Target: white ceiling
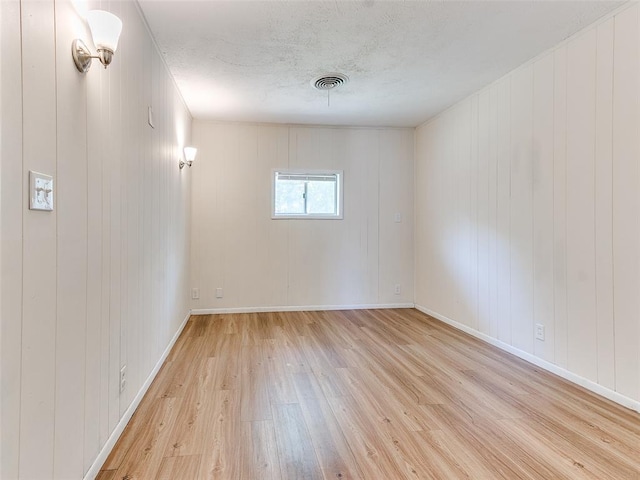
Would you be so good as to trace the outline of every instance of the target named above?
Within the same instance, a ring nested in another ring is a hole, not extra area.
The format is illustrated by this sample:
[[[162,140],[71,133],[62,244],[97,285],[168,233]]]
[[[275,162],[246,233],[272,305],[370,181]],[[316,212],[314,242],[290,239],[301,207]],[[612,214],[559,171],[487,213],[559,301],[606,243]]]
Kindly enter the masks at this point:
[[[195,118],[212,120],[374,126],[415,126],[573,34],[623,3],[614,1],[357,1],[214,1],[138,0],[150,27],[189,108]],[[340,72],[351,78],[349,83],[332,91],[329,107],[326,93],[315,90],[309,82],[316,77],[327,72]]]

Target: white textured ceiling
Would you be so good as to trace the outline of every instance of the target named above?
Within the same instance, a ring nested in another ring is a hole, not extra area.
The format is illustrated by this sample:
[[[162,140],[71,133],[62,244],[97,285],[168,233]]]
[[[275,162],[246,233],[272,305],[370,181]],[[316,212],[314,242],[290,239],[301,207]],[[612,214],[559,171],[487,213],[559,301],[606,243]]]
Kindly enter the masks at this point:
[[[238,1],[139,0],[153,34],[194,118],[213,120],[375,126],[415,126],[566,38],[623,3],[613,1]],[[350,77],[349,83],[332,91],[329,107],[326,94],[310,86],[311,79],[328,72],[340,72]]]

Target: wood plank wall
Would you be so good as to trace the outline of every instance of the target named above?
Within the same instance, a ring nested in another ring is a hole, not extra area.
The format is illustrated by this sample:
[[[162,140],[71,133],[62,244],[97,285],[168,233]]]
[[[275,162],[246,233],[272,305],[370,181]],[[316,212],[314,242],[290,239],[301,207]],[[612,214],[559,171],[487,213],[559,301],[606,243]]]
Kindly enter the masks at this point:
[[[72,62],[69,48],[74,38],[90,39],[78,2],[58,0],[9,0],[1,2],[2,170],[0,196],[1,220],[1,355],[2,399],[0,477],[82,479],[188,313],[190,179],[194,171],[177,169],[181,149],[190,139],[191,118],[164,66],[134,2],[90,1],[84,6],[112,11],[123,20],[124,28],[113,63],[106,71],[96,60],[86,76],[78,74]],[[28,170],[54,175],[55,211],[47,213],[28,210]],[[127,364],[127,388],[119,394],[119,369]],[[156,127],[152,130],[147,124],[147,106],[154,108]]]
[[[589,28],[544,55],[536,58],[416,130],[416,304],[567,370],[637,402],[640,398],[640,245],[639,222],[640,100],[638,3]],[[545,341],[534,339],[534,324],[545,325]]]
[[[200,298],[191,303],[195,310],[260,307],[413,304],[413,129],[332,127],[232,124],[194,121],[193,137],[199,148],[200,169],[193,186],[192,259],[192,287],[199,288]],[[344,220],[271,220],[271,173],[277,168],[344,170]],[[223,288],[223,298],[216,298],[216,288]],[[395,213],[401,213],[401,222],[394,222]],[[394,285],[400,285],[400,294],[395,293]]]

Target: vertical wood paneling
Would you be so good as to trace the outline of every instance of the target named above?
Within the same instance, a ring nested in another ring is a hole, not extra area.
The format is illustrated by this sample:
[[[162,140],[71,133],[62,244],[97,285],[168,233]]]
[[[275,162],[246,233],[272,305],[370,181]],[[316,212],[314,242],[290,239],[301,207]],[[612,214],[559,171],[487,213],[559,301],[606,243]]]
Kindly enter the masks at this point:
[[[255,193],[251,188],[238,188],[239,185],[256,185],[257,176],[256,169],[258,148],[257,127],[240,127],[231,138],[233,142],[233,154],[225,158],[226,166],[226,184],[223,196],[225,216],[227,225],[233,224],[235,218],[242,218],[246,220],[239,223],[237,231],[225,230],[224,235],[226,240],[222,250],[227,253],[224,257],[224,270],[225,296],[242,303],[245,292],[254,292],[254,295],[260,295],[257,280],[257,243],[262,240],[262,235],[257,234],[253,213],[257,207],[263,214],[267,213],[268,202],[257,203]],[[260,189],[260,193],[266,193],[265,189]]]
[[[87,276],[86,327],[85,400],[84,465],[85,469],[89,467],[107,437],[106,424],[103,420],[102,397],[103,393],[102,358],[102,246],[103,239],[102,228],[102,171],[100,133],[98,127],[101,121],[102,104],[100,97],[102,78],[96,69],[91,69],[86,76],[87,108],[86,112],[87,126],[87,147],[86,151],[87,173],[86,183],[94,186],[87,198]]]
[[[422,162],[420,165],[416,164],[416,170],[417,176],[414,186],[416,194],[416,209],[422,210],[423,214],[416,217],[416,225],[420,225],[419,234],[416,240],[417,244],[430,246],[429,248],[416,251],[416,260],[424,258],[421,263],[416,263],[416,295],[429,299],[429,304],[440,307],[439,302],[439,295],[442,283],[436,282],[435,273],[439,272],[443,278],[440,266],[443,258],[439,254],[438,239],[428,233],[430,228],[442,228],[438,213],[438,209],[434,207],[440,203],[432,200],[428,201],[429,197],[439,199],[441,195],[441,185],[435,181],[437,177],[441,179],[446,177],[437,175],[438,169],[444,168],[444,163],[430,162]],[[424,134],[416,136],[416,148],[426,152],[428,156],[437,155],[437,151],[443,148],[443,142],[436,142],[431,140],[439,133],[438,125],[434,125],[433,128],[424,127]]]
[[[453,231],[456,237],[457,253],[455,261],[454,287],[455,304],[454,309],[454,318],[462,323],[473,325],[475,318],[474,291],[478,287],[471,282],[473,268],[470,255],[472,206],[471,193],[471,101],[463,101],[457,108],[455,136],[452,147],[455,152],[456,160],[454,164],[452,190],[455,200],[456,211],[452,218]]]
[[[512,344],[516,347],[530,353],[533,353],[533,223],[532,219],[533,205],[533,185],[532,181],[533,169],[532,155],[533,87],[533,65],[526,65],[512,74],[511,91],[511,220],[511,257],[510,261]]]
[[[87,271],[87,154],[86,104],[87,94],[85,78],[72,68],[56,68],[57,129],[57,177],[56,198],[58,242],[57,247],[57,301],[55,399],[55,438],[53,478],[81,478],[84,473],[85,369],[86,357]],[[84,31],[83,22],[79,19],[70,3],[59,2],[55,4],[56,30],[56,53],[59,59],[68,55],[69,46],[78,33]]]
[[[443,135],[437,153],[453,160],[449,163],[444,163],[434,168],[431,174],[442,180],[440,186],[433,190],[439,200],[439,204],[448,204],[452,207],[447,216],[444,211],[434,213],[435,223],[431,228],[439,228],[447,234],[442,240],[436,242],[436,249],[433,256],[433,260],[436,267],[433,271],[440,273],[439,281],[434,282],[436,287],[433,291],[433,300],[435,305],[453,317],[453,305],[456,293],[452,288],[453,280],[455,271],[452,267],[453,262],[450,256],[446,256],[446,249],[442,243],[454,242],[453,233],[450,223],[454,215],[456,204],[453,203],[452,166],[456,160],[454,156],[452,147],[455,143],[455,131],[452,120],[454,114],[450,111],[448,115],[444,114],[442,129],[436,133]]]
[[[561,367],[566,368],[567,364],[567,343],[568,339],[567,326],[567,313],[566,234],[566,180],[566,142],[567,120],[567,46],[562,46],[553,53],[554,60],[554,204],[553,236],[554,240],[554,314],[555,350],[554,355],[556,363]]]
[[[101,282],[101,321],[100,344],[101,367],[100,374],[101,381],[100,390],[100,443],[103,444],[108,438],[110,430],[110,403],[112,403],[110,384],[110,360],[111,346],[110,311],[111,301],[110,297],[111,285],[111,185],[111,152],[108,135],[103,135],[103,130],[110,131],[110,110],[109,93],[111,89],[112,76],[106,72],[98,70],[94,75],[101,74],[101,90],[97,92],[97,98],[94,100],[101,103],[99,123],[92,125],[88,125],[88,129],[94,129],[96,141],[99,145],[98,155],[101,172],[102,187],[99,191],[101,198],[101,244],[102,248],[100,272],[102,277]]]
[[[457,228],[460,217],[459,206],[458,180],[457,175],[459,159],[459,150],[457,141],[459,130],[458,113],[461,107],[457,105],[457,109],[453,109],[444,116],[442,155],[449,159],[442,167],[442,188],[438,190],[441,204],[451,206],[446,213],[444,211],[438,215],[440,228],[446,233],[443,243],[457,246],[448,256],[445,245],[440,244],[437,254],[441,255],[439,259],[441,276],[439,292],[435,293],[438,303],[449,318],[457,318],[459,311],[459,298],[464,295],[464,290],[456,287],[460,284],[460,279],[462,268],[458,254],[460,250],[461,235]]]
[[[292,128],[291,137],[296,137],[295,152],[290,152],[290,164],[292,168],[327,169],[339,169],[344,171],[344,219],[335,221],[287,220],[290,224],[289,305],[356,304],[373,303],[377,300],[367,295],[368,277],[367,250],[360,248],[368,231],[367,219],[368,207],[375,206],[377,216],[376,194],[371,205],[365,200],[364,165],[370,158],[377,165],[379,156],[379,141],[378,132],[374,130],[352,130],[336,128],[305,128]],[[309,259],[315,256],[314,267],[310,268]]]
[[[222,214],[220,203],[222,185],[221,174],[223,166],[222,162],[225,157],[221,154],[220,149],[223,143],[218,141],[218,137],[222,132],[213,132],[207,136],[201,135],[200,130],[202,124],[194,123],[193,132],[193,138],[199,149],[200,171],[193,179],[193,194],[201,189],[207,187],[209,194],[208,203],[202,205],[196,202],[192,202],[191,214],[195,218],[199,218],[202,224],[213,230],[216,216]],[[199,288],[199,299],[191,300],[192,308],[199,308],[210,298],[214,303],[215,291],[211,292],[204,288],[204,285],[222,286],[220,279],[224,276],[221,268],[204,268],[203,265],[220,265],[221,260],[220,235],[214,235],[210,238],[206,235],[195,236],[191,235],[191,279],[190,286]],[[201,256],[197,259],[195,258],[196,252]]]
[[[128,149],[131,158],[127,162],[129,170],[129,191],[128,204],[130,245],[129,268],[130,272],[129,276],[130,320],[128,324],[127,355],[128,381],[135,385],[141,385],[145,379],[143,348],[145,341],[142,335],[144,305],[142,301],[144,289],[142,281],[144,252],[143,237],[143,153],[145,148],[144,135],[150,128],[144,120],[147,106],[146,96],[148,90],[140,78],[139,70],[147,51],[145,33],[138,19],[139,28],[131,28],[130,37],[131,48],[126,58],[130,58],[129,65],[125,69],[128,73],[131,102],[130,118],[132,122],[130,127],[131,143]],[[129,395],[132,399],[136,391],[133,387]],[[135,18],[132,11],[128,18]]]
[[[135,243],[133,239],[137,234],[137,226],[130,212],[136,207],[137,196],[132,186],[136,184],[138,179],[134,169],[136,164],[135,145],[136,126],[139,122],[136,115],[126,115],[127,105],[134,105],[136,101],[135,96],[135,64],[132,60],[136,57],[136,47],[132,47],[120,52],[121,73],[122,137],[122,146],[121,153],[122,163],[120,171],[121,195],[120,209],[122,234],[121,239],[121,275],[120,294],[122,310],[120,337],[120,350],[119,365],[127,365],[127,378],[133,380],[137,375],[133,372],[138,363],[134,361],[129,365],[130,342],[135,342],[135,332],[134,328],[138,317],[131,312],[136,309],[132,296],[136,296],[133,265],[137,266]],[[127,409],[135,393],[134,389],[125,388],[120,401],[120,416]],[[123,32],[121,41],[134,45],[135,29]],[[126,1],[120,4],[120,17],[132,18]]]
[[[410,302],[413,296],[413,189],[405,187],[413,178],[413,132],[408,129],[369,129],[228,124],[195,122],[194,141],[199,146],[199,159],[204,162],[193,189],[192,286],[200,290],[200,299],[192,302],[193,308],[261,307],[295,305],[343,305]],[[344,171],[344,220],[271,220],[271,169],[283,167],[306,169],[335,169]],[[215,298],[216,287],[224,288],[224,298]],[[394,213],[402,213],[402,222],[394,223]],[[401,284],[401,295],[394,294],[394,284]]]
[[[375,286],[367,292],[368,299],[388,304],[413,298],[413,203],[413,172],[413,134],[412,130],[379,130],[379,169],[374,169],[374,159],[364,160],[361,168],[363,184],[361,199],[365,211],[367,232],[363,236],[363,248],[367,253],[367,268],[371,277],[376,278]],[[369,201],[367,197],[379,187],[379,196],[377,204]],[[401,294],[397,296],[394,292],[394,284],[401,284]],[[396,213],[401,213],[401,222],[395,222],[394,217]]]
[[[367,132],[360,132],[352,137],[339,129],[324,129],[319,142],[329,147],[327,153],[332,160],[326,162],[330,168],[338,168],[341,163],[344,168],[350,193],[345,192],[345,212],[349,217],[348,223],[328,222],[323,230],[326,239],[331,239],[327,246],[325,255],[329,256],[332,250],[337,257],[326,263],[326,268],[322,276],[321,285],[328,285],[333,272],[338,271],[340,264],[335,260],[355,259],[353,267],[348,274],[338,276],[338,281],[329,288],[324,289],[326,297],[338,298],[340,303],[346,303],[346,297],[352,295],[360,301],[356,303],[364,303],[366,281],[363,261],[362,232],[366,232],[366,205],[362,200],[364,187],[361,176],[354,172],[361,172],[364,159],[362,153],[368,151],[371,156],[379,155],[379,139]],[[323,163],[320,157],[315,165],[321,167]],[[352,290],[347,294],[350,285]],[[321,303],[328,302],[324,299]]]
[[[420,225],[418,245],[429,245],[428,250],[421,249],[416,254],[416,258],[420,258],[423,252],[425,257],[424,264],[417,264],[416,280],[417,280],[416,290],[421,298],[425,298],[440,311],[444,311],[443,303],[446,299],[444,298],[445,284],[450,273],[443,270],[443,262],[445,258],[442,243],[448,239],[436,237],[430,234],[430,229],[436,228],[445,233],[443,213],[440,207],[446,186],[445,181],[448,176],[445,170],[448,165],[444,162],[423,162],[417,166],[417,176],[415,185],[417,208],[423,209],[425,215],[418,217],[421,221],[416,223]],[[438,139],[442,140],[441,131],[445,128],[442,124],[438,123],[431,128],[425,128],[424,135],[416,135],[416,146],[426,152],[426,156],[438,158],[442,155],[446,144],[442,141],[434,141]],[[444,124],[445,112],[442,119]]]
[[[135,4],[124,2],[89,2],[88,7],[100,6],[122,17],[125,28],[115,60],[106,71],[96,60],[88,74],[77,73],[69,57],[71,39],[87,37],[87,26],[71,1],[1,2],[2,65],[10,61],[12,68],[2,69],[2,186],[1,191],[2,339],[2,455],[0,469],[1,478],[83,478],[188,311],[189,246],[188,181],[180,181],[176,154],[190,138],[190,117],[160,60],[152,72],[148,59],[157,54]],[[54,212],[29,211],[27,190],[29,169],[54,176]],[[159,77],[156,110],[160,126],[153,140],[145,123],[151,77]],[[144,336],[140,334],[139,316],[150,311],[153,297],[158,302],[158,315],[148,317]],[[119,368],[126,362],[130,373],[125,392],[119,393]],[[142,278],[153,278],[147,297],[139,295]],[[148,230],[139,230],[145,216],[156,220]],[[148,264],[141,261],[144,252],[151,250]],[[146,231],[148,243],[142,242],[140,232]]]
[[[107,257],[109,276],[108,293],[109,351],[108,384],[109,392],[108,423],[110,432],[115,428],[120,417],[120,399],[119,382],[120,360],[121,304],[120,292],[121,272],[121,193],[122,189],[121,180],[122,150],[122,111],[121,98],[122,60],[115,61],[104,73],[109,75],[108,108],[109,113],[106,127],[108,134],[108,144],[104,147],[108,158],[104,158],[109,178],[109,190],[105,200],[109,203],[108,207],[109,225],[109,249],[106,253]],[[122,2],[110,1],[109,8],[115,15],[120,16],[119,6]]]
[[[159,64],[158,56],[152,51],[150,57],[150,101],[149,105],[153,108],[155,125],[151,132],[150,143],[148,147],[149,154],[148,161],[148,174],[149,187],[147,200],[150,213],[150,235],[148,242],[150,252],[149,261],[149,269],[150,303],[147,334],[151,337],[148,359],[148,372],[153,367],[150,360],[156,356],[159,348],[162,329],[164,325],[160,317],[162,310],[160,305],[161,299],[158,289],[158,280],[157,273],[159,253],[160,224],[160,207],[159,203],[160,193],[160,170],[161,154],[159,141],[162,135],[163,119],[159,94],[159,84],[161,80],[157,75]],[[153,328],[156,321],[159,323]]]
[[[317,168],[322,168],[324,164],[329,163],[331,168],[339,169],[343,164],[345,173],[345,215],[349,214],[348,222],[331,222],[326,225],[332,228],[327,232],[330,237],[337,240],[330,249],[338,253],[338,258],[342,259],[342,263],[335,262],[329,268],[324,281],[327,281],[332,272],[340,271],[340,267],[348,259],[356,260],[349,274],[337,276],[341,280],[335,285],[341,287],[327,296],[321,303],[328,303],[331,297],[338,299],[338,303],[347,303],[352,299],[357,303],[375,303],[376,298],[371,294],[376,291],[369,289],[371,275],[380,272],[380,262],[371,263],[367,262],[372,256],[367,247],[368,239],[371,230],[368,224],[369,215],[379,216],[379,207],[375,205],[375,196],[367,198],[366,191],[370,181],[364,173],[368,159],[374,159],[374,164],[380,164],[381,146],[380,132],[363,130],[352,132],[347,129],[324,129],[329,134],[325,140],[330,146],[330,155],[333,161],[328,162],[318,159]],[[377,241],[369,245],[379,253],[380,235]],[[351,193],[346,193],[348,187]],[[347,200],[351,206],[346,205]]]
[[[433,242],[436,238],[428,233],[428,229],[434,227],[435,220],[433,212],[436,210],[429,207],[436,205],[435,201],[427,202],[427,198],[435,194],[436,185],[429,170],[440,164],[436,162],[423,162],[415,162],[415,176],[413,184],[415,195],[415,245],[423,247],[414,249],[415,280],[414,293],[416,298],[428,299],[429,304],[433,304],[432,295],[435,288],[434,275],[427,272],[434,272],[435,266],[434,258],[436,249]],[[432,137],[435,133],[437,125],[432,128],[423,124],[416,129],[415,140],[415,152],[422,152],[426,157],[431,155],[431,147],[437,148],[439,142],[432,141]]]
[[[156,130],[145,124],[142,129],[142,148],[140,154],[140,159],[142,166],[140,183],[142,196],[141,200],[142,212],[141,218],[142,228],[142,241],[141,248],[143,253],[141,281],[144,288],[142,295],[142,324],[140,338],[145,339],[140,345],[142,356],[141,378],[145,379],[153,367],[151,361],[157,340],[156,333],[153,328],[153,310],[154,306],[153,289],[153,250],[152,246],[153,236],[152,224],[153,210],[153,181],[152,177],[154,152],[153,147],[153,140]],[[155,114],[159,113],[157,105],[153,106],[152,95],[152,84],[153,72],[152,55],[147,52],[151,51],[147,45],[140,64],[141,89],[140,94],[144,102],[142,108],[148,112],[148,107],[152,107]],[[142,114],[141,120],[143,121],[145,114]],[[150,42],[145,39],[145,44]]]
[[[270,198],[271,192],[271,181],[262,181],[256,189],[255,200],[261,210],[266,213],[261,218],[257,219],[258,232],[267,232],[267,241],[258,242],[258,257],[263,269],[270,273],[266,277],[272,280],[267,282],[263,280],[260,289],[263,294],[263,301],[266,305],[271,298],[275,305],[285,305],[287,301],[287,278],[288,222],[271,222],[270,202],[262,202],[263,197]],[[286,166],[288,158],[288,129],[282,125],[258,129],[258,167],[256,171],[257,178],[266,179],[271,179],[271,171],[274,166]]]
[[[167,104],[166,93],[167,80],[162,74],[164,67],[160,54],[154,51],[154,55],[157,59],[157,66],[154,72],[154,77],[160,79],[158,83],[158,96],[160,108],[160,115],[161,123],[157,138],[158,145],[157,164],[157,196],[158,200],[156,204],[158,221],[157,226],[157,246],[154,271],[157,312],[157,317],[160,322],[155,354],[157,359],[162,353],[164,346],[168,340],[169,325],[165,284],[166,264],[162,259],[166,257],[166,248],[167,234],[166,225],[168,213],[166,202],[167,197],[166,170],[169,155],[166,138],[169,132]]]
[[[548,55],[534,64],[533,119],[533,247],[534,289],[533,320],[534,324],[542,324],[545,328],[545,341],[535,340],[534,353],[545,360],[554,361],[554,297],[553,276],[554,272],[553,257],[553,188],[554,174],[553,151],[553,129],[554,59],[552,55]]]
[[[490,188],[489,184],[490,172],[490,107],[491,95],[489,90],[485,90],[478,96],[478,115],[477,119],[478,133],[478,158],[477,181],[477,211],[478,243],[477,247],[478,255],[478,275],[477,279],[478,289],[478,321],[477,330],[489,335],[491,328],[490,297],[489,290],[490,286],[489,247],[489,237],[491,233],[489,228],[490,204]]]
[[[469,236],[468,240],[469,258],[468,284],[469,298],[469,306],[471,325],[474,329],[478,329],[478,308],[479,302],[478,293],[478,251],[479,247],[478,230],[478,179],[479,175],[478,158],[478,100],[477,96],[473,96],[470,100],[469,123],[469,172],[468,176],[469,182],[469,205],[468,212]]]
[[[509,76],[497,83],[497,115],[498,119],[497,128],[497,189],[497,212],[496,216],[497,232],[496,246],[497,254],[497,338],[510,344],[512,332],[511,325],[511,301],[510,232],[511,173],[510,148],[511,126],[510,118],[511,82]]]
[[[395,196],[393,201],[381,201],[383,193],[379,179],[385,163],[385,159],[393,158],[395,151],[400,156],[404,156],[408,152],[412,160],[413,154],[412,141],[408,151],[406,144],[402,143],[399,138],[383,138],[385,132],[379,132],[377,165],[372,157],[369,168],[361,168],[363,173],[359,180],[363,192],[378,192],[378,202],[367,202],[362,195],[360,199],[363,211],[363,220],[361,220],[360,243],[360,267],[363,278],[362,298],[377,299],[385,302],[382,298],[386,293],[386,298],[390,299],[389,303],[393,303],[396,297],[392,284],[396,283],[400,284],[406,295],[412,295],[413,277],[408,278],[405,262],[399,268],[397,263],[391,267],[391,272],[387,275],[389,264],[383,265],[378,254],[384,241],[380,225],[382,216],[381,205],[386,205],[401,210],[406,209],[406,204]],[[393,235],[398,232],[393,229],[384,230],[387,234],[391,233],[393,246],[398,245],[401,250],[404,246],[403,241],[406,237],[399,235]],[[406,164],[403,159],[398,161],[395,165],[403,165],[392,178],[407,176]],[[413,198],[413,190],[412,185],[404,191]],[[387,288],[381,285],[381,278],[386,279]],[[409,263],[412,263],[412,253],[400,250],[409,254],[403,257],[411,256]],[[405,187],[409,181],[400,181]],[[411,142],[413,138],[412,132],[406,131],[411,137]],[[386,147],[390,148],[388,152],[383,151]],[[401,233],[408,229],[400,228]],[[389,223],[392,217],[387,217]]]
[[[488,164],[488,188],[489,192],[488,199],[488,240],[489,244],[488,259],[488,282],[490,328],[488,332],[492,337],[497,338],[498,333],[498,243],[499,235],[497,221],[498,203],[498,163],[498,96],[497,85],[493,84],[489,88],[489,113],[488,120],[489,124],[488,133],[489,137]]]
[[[137,61],[141,53],[141,42],[137,39],[145,37],[139,26],[140,22],[136,20],[135,6],[128,2],[120,2],[120,16],[131,20],[132,28],[123,33],[125,43],[132,46],[121,55],[121,87],[122,145],[121,154],[122,162],[120,170],[121,177],[121,278],[120,289],[121,311],[120,350],[119,366],[127,365],[127,381],[135,385],[140,385],[140,363],[137,351],[140,340],[137,334],[139,319],[138,299],[139,295],[139,285],[137,272],[139,259],[138,255],[139,229],[137,223],[139,216],[139,195],[136,188],[139,184],[138,161],[137,149],[139,142],[139,129],[145,125],[139,116],[130,112],[142,112],[137,95],[138,82]],[[119,411],[121,416],[129,407],[137,392],[134,388],[125,388],[119,403]],[[180,141],[175,136],[166,140]],[[171,293],[167,292],[166,297],[173,298]]]
[[[23,298],[22,335],[22,373],[20,423],[20,476],[24,478],[49,478],[53,477],[54,445],[56,330],[56,281],[57,261],[56,220],[59,207],[54,204],[55,211],[50,212],[23,210]],[[23,141],[23,177],[12,179],[28,186],[29,169],[53,176],[56,183],[56,86],[55,70],[54,14],[53,3],[34,0],[23,0],[22,5],[22,23]],[[26,191],[22,202],[27,202],[28,195]]]
[[[416,129],[416,303],[550,362],[636,401],[640,400],[640,296],[640,166],[640,89],[640,33],[637,3],[633,4],[515,71]],[[468,282],[477,267],[478,322],[476,327],[473,312],[464,312],[464,300],[469,298]],[[470,105],[477,103],[477,169],[462,152],[476,143],[476,132],[468,127]],[[545,340],[534,340],[534,324],[545,325]],[[468,221],[477,218],[477,237],[470,233]]]
[[[20,4],[17,0],[0,2],[0,103],[2,111],[0,126],[0,273],[0,374],[2,385],[0,392],[0,445],[0,478],[18,478],[20,436],[22,330],[22,259],[23,255],[22,236],[24,194],[22,136],[22,108],[20,14]]]
[[[594,148],[595,128],[595,74],[597,33],[593,28],[569,44],[567,55],[567,212],[567,302],[568,324],[568,369],[594,381],[597,377],[596,354],[597,349],[596,332],[595,243],[594,235],[595,227],[594,209],[595,195],[595,152]]]
[[[638,140],[640,119],[639,112],[638,85],[640,81],[638,62],[638,5],[615,16],[613,99],[613,271],[614,295],[616,391],[633,398],[640,399],[640,375],[638,362],[639,322],[640,314],[638,302],[640,288],[639,277],[639,263],[640,249],[638,192],[640,187],[638,161],[640,156]]]
[[[596,101],[595,150],[595,242],[596,276],[597,354],[598,382],[609,389],[615,389],[615,350],[613,306],[613,238],[612,215],[613,209],[612,148],[613,94],[613,62],[614,20],[611,19],[597,27]]]

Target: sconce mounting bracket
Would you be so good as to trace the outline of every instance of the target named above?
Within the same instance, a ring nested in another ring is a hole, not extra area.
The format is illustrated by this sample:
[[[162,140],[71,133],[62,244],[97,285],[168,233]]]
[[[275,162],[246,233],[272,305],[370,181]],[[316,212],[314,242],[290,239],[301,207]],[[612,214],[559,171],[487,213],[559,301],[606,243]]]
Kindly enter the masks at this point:
[[[92,61],[92,56],[90,51],[86,45],[83,41],[79,39],[75,39],[72,44],[72,56],[76,67],[78,71],[82,73],[86,73],[89,69],[91,65]]]

